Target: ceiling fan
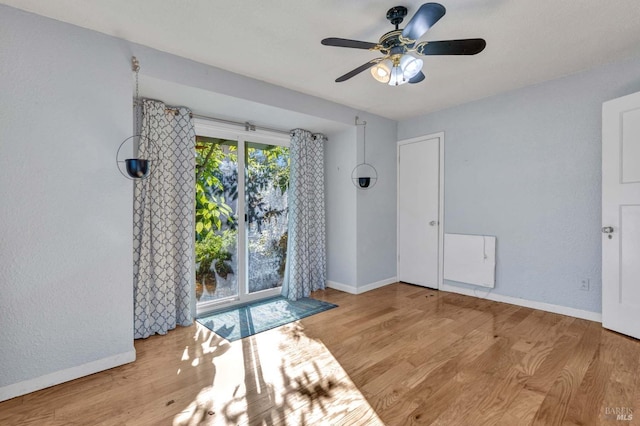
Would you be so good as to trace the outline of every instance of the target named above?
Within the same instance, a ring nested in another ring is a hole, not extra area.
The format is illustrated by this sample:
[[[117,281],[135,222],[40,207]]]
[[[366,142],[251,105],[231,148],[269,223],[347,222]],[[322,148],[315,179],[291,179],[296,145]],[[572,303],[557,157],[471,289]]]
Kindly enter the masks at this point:
[[[445,7],[438,3],[426,3],[421,6],[408,23],[404,29],[398,29],[399,25],[407,14],[407,7],[397,6],[388,10],[386,17],[396,29],[388,32],[381,37],[378,43],[374,43],[340,38],[326,38],[321,41],[323,45],[371,50],[380,52],[383,56],[372,60],[337,78],[335,82],[343,82],[370,68],[372,76],[380,82],[395,86],[407,83],[418,83],[426,78],[422,71],[423,61],[411,54],[424,55],[474,55],[482,51],[486,45],[485,40],[480,38],[454,40],[417,42],[427,31],[445,15],[446,11]]]

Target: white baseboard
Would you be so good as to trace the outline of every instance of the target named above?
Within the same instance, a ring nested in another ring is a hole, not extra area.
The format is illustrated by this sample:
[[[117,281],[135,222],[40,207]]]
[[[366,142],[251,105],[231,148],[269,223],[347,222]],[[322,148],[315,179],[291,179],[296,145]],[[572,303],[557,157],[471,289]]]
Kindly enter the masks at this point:
[[[397,277],[391,277],[386,279],[372,283],[361,286],[358,287],[358,293],[356,294],[359,294],[379,288],[387,285],[392,284],[397,282]]]
[[[72,380],[102,371],[135,361],[136,357],[135,349],[130,351],[105,358],[45,375],[6,386],[0,388],[0,401],[3,401]]]
[[[569,316],[598,322],[602,322],[602,317],[601,313],[583,310],[552,304],[496,294],[484,288],[480,288],[476,290],[459,287],[443,283],[441,290],[470,296],[484,298],[489,300],[511,304]]]
[[[329,288],[335,289],[341,291],[352,294],[358,294],[357,291],[357,287],[350,285],[332,281],[326,281],[326,286]]]
[[[365,292],[369,291],[397,282],[397,277],[390,277],[390,278],[372,283],[357,287],[352,285],[345,284],[332,281],[327,281],[326,283],[327,287],[346,292],[352,294],[361,294]]]

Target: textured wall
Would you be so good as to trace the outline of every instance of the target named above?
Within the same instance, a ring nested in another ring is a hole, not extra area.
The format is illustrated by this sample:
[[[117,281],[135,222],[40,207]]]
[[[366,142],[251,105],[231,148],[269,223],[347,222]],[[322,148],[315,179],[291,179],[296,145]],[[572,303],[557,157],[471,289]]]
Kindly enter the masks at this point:
[[[230,96],[236,98],[293,111],[343,124],[352,124],[356,111],[349,107],[289,89],[246,77],[224,70],[166,53],[138,44],[130,44],[136,56],[144,66],[141,70],[141,74],[148,75],[155,78]],[[250,105],[244,114],[251,114]],[[247,119],[246,116],[239,119]]]
[[[330,134],[326,149],[326,189],[328,280],[348,286],[350,291],[357,291],[357,288],[396,277],[396,122],[365,113],[359,113],[360,119],[367,121],[366,142],[366,160],[376,168],[378,173],[378,180],[375,186],[367,190],[357,190],[351,180],[352,169],[363,159],[363,146],[364,136],[362,125],[342,132]]]
[[[356,287],[357,278],[356,239],[356,214],[357,210],[356,201],[356,188],[351,184],[350,175],[356,161],[356,127],[341,132],[327,134],[328,141],[325,145],[325,199],[327,243],[327,280]]]
[[[396,182],[397,164],[396,154],[397,130],[395,121],[384,119],[364,113],[359,113],[360,119],[367,121],[366,132],[366,161],[374,166],[378,173],[378,180],[375,186],[369,189],[357,191],[357,282],[358,286],[363,286],[395,277],[397,264],[396,236],[397,188]],[[358,126],[358,147],[357,152],[358,162],[362,162],[364,141],[363,126]]]
[[[115,39],[0,5],[0,236],[0,392],[2,387],[123,354],[133,357],[132,315],[131,182],[121,176],[115,167],[115,156],[119,143],[132,132],[130,54],[120,48]]]
[[[497,268],[495,293],[504,295],[597,312],[601,311],[601,106],[603,101],[640,90],[640,59],[632,59],[611,64],[560,79],[525,88],[399,123],[398,138],[403,139],[441,131],[445,131],[445,231],[452,233],[497,235]],[[580,277],[591,277],[591,292],[578,291]]]

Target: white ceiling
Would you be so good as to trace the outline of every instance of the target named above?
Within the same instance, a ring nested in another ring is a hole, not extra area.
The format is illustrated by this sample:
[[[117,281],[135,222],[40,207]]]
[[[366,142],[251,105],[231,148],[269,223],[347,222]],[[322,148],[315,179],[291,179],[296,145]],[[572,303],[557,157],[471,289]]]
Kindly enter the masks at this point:
[[[600,64],[640,54],[640,0],[441,0],[448,13],[420,40],[439,40],[482,37],[487,41],[487,48],[477,56],[425,57],[424,71],[427,78],[420,84],[392,87],[376,82],[367,71],[343,83],[334,83],[335,78],[376,57],[377,53],[371,51],[321,46],[320,40],[327,37],[340,37],[376,42],[382,34],[393,29],[385,17],[388,8],[398,5],[408,6],[410,18],[423,1],[412,0],[322,1],[298,0],[192,0],[188,1],[174,0],[0,0],[1,3],[98,31],[274,84],[397,120],[404,119],[584,70]]]

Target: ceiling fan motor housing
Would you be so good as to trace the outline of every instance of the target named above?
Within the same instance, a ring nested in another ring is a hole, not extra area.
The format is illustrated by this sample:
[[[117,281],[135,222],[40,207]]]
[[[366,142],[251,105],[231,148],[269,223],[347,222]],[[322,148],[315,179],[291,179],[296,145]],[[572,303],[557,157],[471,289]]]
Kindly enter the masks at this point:
[[[396,6],[388,10],[386,17],[391,23],[391,24],[396,26],[396,30],[399,24],[403,21],[403,19],[407,14],[407,8],[403,6]]]
[[[406,53],[408,49],[414,48],[415,43],[407,43],[403,42],[400,38],[403,30],[392,30],[381,37],[379,41],[380,48],[380,52],[384,54],[390,54],[390,55]]]

